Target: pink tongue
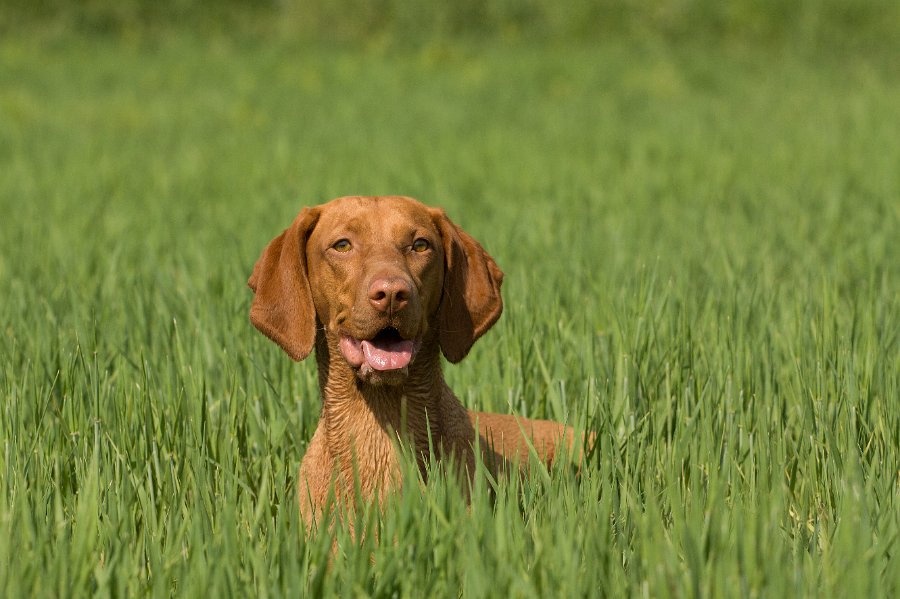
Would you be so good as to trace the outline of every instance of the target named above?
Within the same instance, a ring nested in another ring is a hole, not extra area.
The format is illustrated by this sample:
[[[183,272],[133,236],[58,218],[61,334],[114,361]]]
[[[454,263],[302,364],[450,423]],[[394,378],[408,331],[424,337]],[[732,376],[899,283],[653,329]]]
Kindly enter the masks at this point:
[[[414,346],[414,342],[409,340],[391,341],[387,342],[381,341],[374,343],[369,341],[363,340],[361,346],[367,362],[373,369],[381,371],[399,369],[407,366],[411,360]]]

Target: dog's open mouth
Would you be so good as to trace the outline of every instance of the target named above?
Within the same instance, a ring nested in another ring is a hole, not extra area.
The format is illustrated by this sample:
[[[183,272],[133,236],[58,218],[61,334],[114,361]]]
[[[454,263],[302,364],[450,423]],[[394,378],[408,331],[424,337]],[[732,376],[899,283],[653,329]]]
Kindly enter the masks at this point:
[[[408,366],[414,357],[419,344],[415,341],[403,338],[395,328],[388,327],[378,332],[373,338],[366,340],[360,340],[345,334],[341,336],[339,346],[344,357],[351,366],[364,370],[391,371],[403,369]]]

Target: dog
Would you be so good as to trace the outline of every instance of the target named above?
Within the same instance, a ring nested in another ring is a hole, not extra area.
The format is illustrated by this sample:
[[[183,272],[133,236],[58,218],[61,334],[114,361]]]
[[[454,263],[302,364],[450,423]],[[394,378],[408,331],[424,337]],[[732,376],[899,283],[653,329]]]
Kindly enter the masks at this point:
[[[291,225],[265,247],[247,283],[254,293],[250,314],[251,323],[298,362],[315,351],[322,405],[319,422],[301,462],[298,485],[300,512],[308,528],[317,523],[330,497],[344,505],[360,495],[363,500],[380,499],[402,485],[400,447],[411,449],[424,479],[429,459],[450,464],[469,485],[476,468],[476,447],[493,475],[499,474],[514,463],[527,464],[531,452],[549,466],[563,443],[572,446],[572,429],[557,422],[467,410],[448,387],[442,375],[441,354],[451,363],[459,362],[500,317],[503,305],[500,290],[504,274],[481,245],[449,219],[444,211],[403,196],[349,196],[302,210]]]

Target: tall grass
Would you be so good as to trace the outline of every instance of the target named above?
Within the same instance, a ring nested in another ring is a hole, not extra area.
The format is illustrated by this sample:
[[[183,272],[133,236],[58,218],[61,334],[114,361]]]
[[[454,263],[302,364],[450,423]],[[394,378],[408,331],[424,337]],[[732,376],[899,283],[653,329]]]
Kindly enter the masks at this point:
[[[64,36],[53,43],[19,34],[0,39],[0,438],[0,591],[4,595],[190,596],[332,594],[398,595],[895,596],[900,590],[900,426],[896,233],[900,192],[900,87],[893,64],[862,54],[808,58],[756,47],[667,43],[664,39],[615,37],[598,44],[509,45],[473,40],[384,52],[326,48],[278,39],[207,37],[173,31],[150,39]],[[504,317],[461,365],[446,369],[451,385],[468,406],[564,420],[597,432],[597,446],[578,474],[561,465],[546,475],[477,486],[467,507],[455,487],[438,477],[425,488],[411,485],[381,509],[359,513],[383,541],[354,543],[343,529],[307,539],[300,525],[294,488],[297,465],[315,426],[319,405],[312,363],[295,365],[248,325],[246,278],[260,250],[305,205],[348,193],[405,193],[442,206],[495,256],[506,273]]]

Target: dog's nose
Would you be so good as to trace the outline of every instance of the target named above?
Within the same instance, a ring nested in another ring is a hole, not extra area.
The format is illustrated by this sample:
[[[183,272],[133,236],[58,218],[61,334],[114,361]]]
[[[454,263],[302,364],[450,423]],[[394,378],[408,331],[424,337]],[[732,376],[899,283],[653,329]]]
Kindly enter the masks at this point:
[[[395,277],[378,277],[371,281],[368,291],[368,297],[371,305],[380,312],[392,314],[401,311],[408,305],[412,290],[410,282],[403,278]]]

